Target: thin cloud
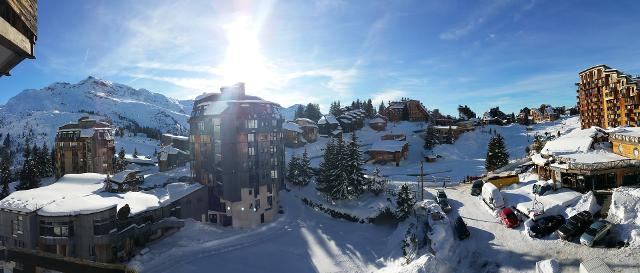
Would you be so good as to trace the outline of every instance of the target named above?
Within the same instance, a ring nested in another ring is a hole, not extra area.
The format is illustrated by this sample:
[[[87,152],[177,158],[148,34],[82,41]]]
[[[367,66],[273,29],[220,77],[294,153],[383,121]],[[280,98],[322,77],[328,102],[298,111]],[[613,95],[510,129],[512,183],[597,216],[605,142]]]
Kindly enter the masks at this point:
[[[408,92],[407,92],[403,90],[390,89],[388,90],[384,90],[373,94],[372,103],[376,104],[376,105],[380,104],[381,101],[387,102],[395,100],[397,100],[408,95]]]

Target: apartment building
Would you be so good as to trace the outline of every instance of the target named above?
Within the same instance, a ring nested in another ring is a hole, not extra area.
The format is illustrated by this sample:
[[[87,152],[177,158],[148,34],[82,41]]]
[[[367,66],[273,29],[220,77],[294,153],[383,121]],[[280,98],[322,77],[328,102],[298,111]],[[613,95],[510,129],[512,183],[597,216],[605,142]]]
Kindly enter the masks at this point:
[[[113,172],[113,159],[115,152],[115,148],[112,124],[82,116],[77,122],[64,125],[58,128],[55,140],[55,154],[56,168],[55,173],[57,178],[61,177],[66,174],[89,173],[102,173],[104,174]]]
[[[603,128],[623,126],[638,126],[640,117],[640,101],[637,95],[640,78],[629,75],[605,65],[602,64],[591,67],[580,72],[579,75],[580,81],[576,84],[581,123],[581,128],[585,129],[595,125]]]
[[[427,110],[420,101],[411,99],[404,98],[400,101],[390,102],[388,107],[385,110],[383,114],[387,117],[389,121],[395,122],[400,121],[428,121],[429,117],[429,114]]]
[[[25,59],[35,59],[35,54],[34,50],[37,37],[37,0],[8,0],[0,2],[0,75],[8,76],[13,68]]]
[[[243,82],[229,87],[222,87],[219,93],[204,94],[196,98],[190,120],[191,172],[195,180],[209,188],[209,220],[214,223],[241,228],[249,228],[272,220],[278,212],[278,191],[284,184],[284,163],[283,118],[279,112],[280,106],[255,96],[246,95]]]

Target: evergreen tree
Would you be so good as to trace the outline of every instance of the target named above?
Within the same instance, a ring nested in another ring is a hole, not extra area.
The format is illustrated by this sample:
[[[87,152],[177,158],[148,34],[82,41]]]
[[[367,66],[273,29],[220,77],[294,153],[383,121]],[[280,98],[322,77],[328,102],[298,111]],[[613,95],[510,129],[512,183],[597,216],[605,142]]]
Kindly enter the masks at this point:
[[[299,118],[303,118],[305,115],[305,109],[303,105],[298,105],[298,107],[296,109],[294,116],[295,119]]]
[[[113,160],[115,160],[114,165],[115,172],[118,172],[123,171],[126,167],[125,152],[124,148],[121,147],[120,152],[119,150],[118,156]]]
[[[385,111],[386,107],[385,109],[384,101],[381,101],[381,102],[378,108],[378,114],[384,115]]]
[[[48,148],[47,143],[45,142],[42,147],[39,151],[39,156],[38,154],[37,159],[38,177],[44,178],[45,177],[50,177],[52,174],[51,163],[52,161],[50,156],[50,152]]]
[[[398,220],[403,221],[408,218],[413,210],[413,208],[415,201],[411,194],[408,184],[403,184],[400,189],[397,196],[396,203],[396,216]]]
[[[299,181],[300,185],[305,186],[310,182],[313,176],[312,171],[310,164],[310,159],[308,155],[306,148],[303,153],[302,157],[299,162],[299,174],[298,172],[299,177]]]
[[[55,147],[56,146],[52,147],[50,155],[50,168],[52,175],[54,174],[58,175],[56,173],[56,166],[57,162],[56,161],[56,156]]]
[[[386,187],[386,181],[380,174],[380,169],[376,168],[373,173],[371,178],[370,179],[367,189],[372,193],[377,196],[381,193],[383,192]]]
[[[428,126],[425,132],[425,136],[424,141],[425,139],[424,145],[424,149],[428,150],[432,150],[433,148],[437,143],[437,135],[435,129],[432,127],[434,126]]]
[[[28,146],[25,149],[23,154],[24,160],[21,172],[20,173],[20,182],[16,188],[18,190],[24,190],[36,188],[39,186],[39,179],[37,178],[36,165],[35,167],[34,153],[30,150]]]
[[[137,148],[134,148],[134,151],[132,157],[134,158],[138,158],[138,153]]]
[[[330,108],[329,113],[334,116],[337,117],[341,115],[342,113],[341,107],[340,105],[340,101],[334,101],[333,103],[332,101]]]
[[[300,181],[299,177],[300,165],[300,160],[297,156],[293,155],[290,160],[287,167],[287,173],[286,177],[291,184],[296,185],[300,185],[299,181]]]
[[[489,142],[485,164],[485,169],[488,171],[493,171],[502,167],[508,164],[509,153],[507,153],[503,137],[499,134],[491,138]]]
[[[351,135],[351,140],[347,146],[345,150],[344,161],[344,171],[348,178],[347,182],[349,186],[349,194],[351,198],[356,198],[366,190],[368,182],[365,177],[364,170],[364,162],[362,158],[362,154],[360,151],[360,147],[355,130]]]
[[[543,148],[544,147],[544,143],[541,139],[541,137],[536,135],[534,141],[534,142],[532,146],[533,150],[537,153],[541,153],[540,152]]]
[[[0,193],[0,199],[4,199],[5,197],[9,195],[9,184],[11,181],[11,169],[10,171],[11,162],[8,150],[2,150],[0,156],[0,188],[1,186]]]
[[[446,135],[446,142],[449,144],[453,144],[454,140],[452,127],[450,125]]]
[[[335,186],[335,167],[336,163],[334,157],[335,159],[335,141],[332,137],[327,143],[325,149],[324,148],[323,161],[319,165],[319,171],[317,179],[316,188],[319,192],[330,198]]]
[[[304,111],[304,117],[314,121],[318,121],[321,117],[322,115],[320,111],[320,108],[318,104],[309,103],[306,107]]]
[[[347,199],[351,197],[353,193],[352,184],[350,183],[350,179],[351,175],[347,171],[346,164],[346,159],[347,149],[344,140],[341,134],[336,140],[334,160],[335,174],[335,183],[333,191],[331,195],[333,200],[343,200]]]

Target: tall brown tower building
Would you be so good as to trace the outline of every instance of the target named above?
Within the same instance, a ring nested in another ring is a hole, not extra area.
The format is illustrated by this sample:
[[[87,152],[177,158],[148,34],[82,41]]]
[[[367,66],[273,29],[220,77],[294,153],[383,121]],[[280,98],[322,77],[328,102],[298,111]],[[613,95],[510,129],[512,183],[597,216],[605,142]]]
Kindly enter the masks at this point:
[[[576,83],[578,87],[577,93],[578,105],[580,110],[581,128],[589,128],[592,126],[598,126],[603,128],[623,126],[638,126],[640,123],[640,101],[637,95],[640,78],[630,76],[618,70],[605,65],[598,65],[579,72],[580,82]]]

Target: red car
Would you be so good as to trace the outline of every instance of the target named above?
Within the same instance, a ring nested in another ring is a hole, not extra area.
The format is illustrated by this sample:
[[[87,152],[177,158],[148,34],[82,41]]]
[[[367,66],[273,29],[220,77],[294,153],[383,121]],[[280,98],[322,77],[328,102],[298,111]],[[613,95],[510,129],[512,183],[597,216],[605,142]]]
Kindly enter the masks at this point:
[[[515,213],[512,209],[507,207],[502,209],[499,214],[501,220],[503,224],[507,226],[509,228],[514,228],[518,226],[520,221]]]

